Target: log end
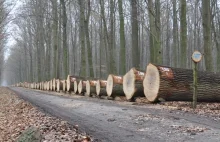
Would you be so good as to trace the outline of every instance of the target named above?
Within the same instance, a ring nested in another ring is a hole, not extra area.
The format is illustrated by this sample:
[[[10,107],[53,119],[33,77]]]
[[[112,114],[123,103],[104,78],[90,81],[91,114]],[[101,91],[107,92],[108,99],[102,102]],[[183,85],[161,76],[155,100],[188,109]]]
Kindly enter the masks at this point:
[[[78,84],[78,93],[81,94],[82,92],[82,80],[80,80]]]
[[[70,81],[70,75],[68,75],[67,78],[66,83],[66,87],[67,91],[70,91],[71,82]]]
[[[133,96],[136,91],[135,84],[135,74],[133,69],[130,70],[130,71],[126,73],[123,77],[123,90],[128,101],[129,100],[133,97]]]
[[[114,82],[113,84],[113,76],[111,75],[109,75],[107,79],[106,91],[108,96],[110,97],[112,94]]]
[[[57,92],[61,91],[60,90],[60,80],[58,79],[56,80],[57,88]]]
[[[53,89],[55,92],[56,88],[56,79],[54,77],[53,82]]]
[[[100,84],[100,80],[97,80],[96,87],[96,93],[98,97],[100,94],[100,88],[101,90]]]
[[[78,86],[77,81],[74,81],[74,92],[76,95],[78,88]]]
[[[90,81],[88,79],[86,82],[86,95],[89,96],[90,96]]]
[[[160,85],[160,79],[159,72],[157,68],[157,67],[152,64],[149,64],[146,69],[146,72],[145,77],[143,82],[144,92],[145,95],[147,99],[151,102],[155,102],[157,100],[158,96],[159,89]]]

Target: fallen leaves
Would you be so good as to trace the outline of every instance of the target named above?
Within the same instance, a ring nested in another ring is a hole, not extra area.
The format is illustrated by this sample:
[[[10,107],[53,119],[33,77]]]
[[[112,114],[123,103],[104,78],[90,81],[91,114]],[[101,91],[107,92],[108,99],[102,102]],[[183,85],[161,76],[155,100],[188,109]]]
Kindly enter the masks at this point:
[[[0,87],[0,141],[8,142],[12,142],[16,140],[21,134],[24,131],[31,127],[35,127],[40,130],[40,131],[43,136],[43,142],[66,141],[70,141],[87,142],[92,141],[86,134],[80,133],[78,131],[78,126],[73,126],[62,120],[51,116],[49,116],[39,111],[29,103],[22,100],[15,96],[11,91],[6,88],[2,87]]]

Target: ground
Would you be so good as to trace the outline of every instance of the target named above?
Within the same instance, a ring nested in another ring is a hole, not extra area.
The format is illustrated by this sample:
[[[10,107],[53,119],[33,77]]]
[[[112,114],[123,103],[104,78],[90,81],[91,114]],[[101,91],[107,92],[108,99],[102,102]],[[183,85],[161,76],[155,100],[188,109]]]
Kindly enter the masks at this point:
[[[66,124],[68,128],[71,128],[72,135],[79,135],[79,137],[83,138],[83,136],[90,135],[92,141],[113,142],[132,142],[141,141],[146,142],[183,141],[197,141],[202,142],[213,141],[220,142],[220,103],[199,103],[198,108],[195,110],[191,109],[191,102],[164,102],[157,104],[148,104],[140,102],[113,101],[87,97],[76,95],[52,92],[41,91],[15,87],[12,87],[11,90],[22,99],[31,103],[34,107],[27,103],[27,106],[31,106],[31,111],[28,111],[28,107],[25,115],[30,116],[27,118],[23,115],[20,116],[21,118],[30,119],[35,116],[37,119],[33,124],[39,121],[40,129],[47,139],[54,138],[51,129],[45,132],[44,131],[46,126],[56,119],[57,121],[55,124],[58,141],[64,141],[62,138],[62,125]],[[5,124],[3,128],[7,139],[8,139],[7,134],[13,134],[17,136],[25,129],[31,125],[26,122],[19,122],[25,125],[20,129],[18,124],[13,122]],[[16,107],[15,103],[4,103],[8,111],[14,111]],[[15,125],[13,129],[15,132],[12,133],[4,127],[8,125],[6,124]],[[41,116],[32,114],[32,108],[40,114]],[[5,88],[2,89],[9,93],[0,93],[1,94],[14,94]],[[70,131],[65,131],[67,137],[71,137]],[[38,119],[42,117],[42,115],[51,119]],[[81,132],[86,132],[86,134],[77,134],[77,130]],[[20,101],[22,101],[15,96],[11,95]],[[13,116],[13,114],[6,114],[9,116]],[[37,111],[36,106],[41,112]],[[71,141],[69,138],[67,141]]]
[[[37,128],[39,131],[43,136],[42,141],[46,142],[65,141],[78,141],[76,140],[82,141],[85,137],[86,139],[86,134],[82,134],[78,132],[78,126],[73,126],[69,124],[67,123],[69,122],[48,115],[37,110],[37,108],[33,106],[29,103],[17,97],[13,92],[6,88],[2,87],[0,87],[0,142],[11,142],[17,140],[20,135],[27,129],[33,127]]]

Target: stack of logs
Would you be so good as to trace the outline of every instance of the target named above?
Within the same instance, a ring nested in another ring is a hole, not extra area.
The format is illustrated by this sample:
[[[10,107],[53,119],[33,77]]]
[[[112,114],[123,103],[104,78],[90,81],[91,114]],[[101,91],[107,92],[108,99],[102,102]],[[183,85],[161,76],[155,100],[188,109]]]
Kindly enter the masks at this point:
[[[192,101],[193,93],[193,71],[189,69],[172,68],[170,67],[154,65],[155,64],[149,64],[146,69],[146,71],[142,71],[135,68],[130,69],[124,76],[110,74],[106,80],[102,79],[90,79],[76,76],[68,75],[66,80],[55,79],[55,78],[49,81],[34,83],[23,82],[18,83],[13,86],[49,91],[66,92],[83,95],[100,97],[105,96],[114,99],[119,96],[125,98],[129,101],[133,101],[135,98],[142,97],[146,99],[150,102],[156,102],[161,99],[168,101]],[[220,102],[220,74],[208,72],[198,72],[198,101],[215,102]]]

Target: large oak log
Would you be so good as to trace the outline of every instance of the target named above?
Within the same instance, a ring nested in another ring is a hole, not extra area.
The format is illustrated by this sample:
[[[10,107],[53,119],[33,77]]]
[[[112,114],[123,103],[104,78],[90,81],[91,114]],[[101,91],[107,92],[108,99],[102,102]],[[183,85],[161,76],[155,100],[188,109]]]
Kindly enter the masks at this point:
[[[111,97],[119,96],[123,96],[125,95],[123,91],[123,77],[110,74],[107,79],[106,91],[108,96]]]
[[[96,85],[96,92],[97,96],[102,96],[102,95],[106,96],[107,94],[106,89],[107,81],[105,80],[97,80]]]
[[[144,91],[145,95],[150,102],[154,102],[161,98],[168,101],[192,101],[193,95],[193,71],[188,69],[171,68],[171,67],[152,65],[154,64],[149,64],[146,69],[146,73],[143,84],[144,88]],[[199,71],[198,74],[198,101],[213,102],[219,102],[220,100],[220,74]]]
[[[138,96],[144,96],[143,85],[143,81],[145,73],[142,71],[137,70],[136,68],[133,68],[123,76],[123,90],[125,94],[127,100],[131,100],[133,97]]]
[[[80,94],[86,92],[86,81],[82,80],[80,80],[78,84],[78,93]]]
[[[92,93],[96,93],[96,85],[97,81],[95,80],[87,80],[86,83],[86,94],[87,96],[91,96]]]
[[[76,81],[77,77],[76,76],[72,76],[68,75],[67,78],[66,82],[67,84],[66,83],[67,89],[68,92],[74,91],[74,81]]]

